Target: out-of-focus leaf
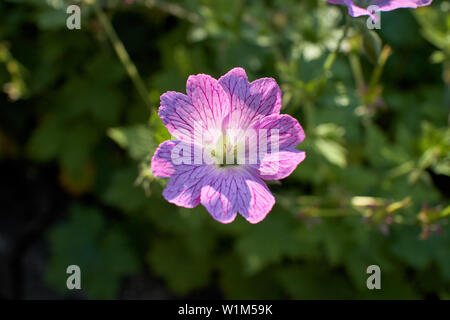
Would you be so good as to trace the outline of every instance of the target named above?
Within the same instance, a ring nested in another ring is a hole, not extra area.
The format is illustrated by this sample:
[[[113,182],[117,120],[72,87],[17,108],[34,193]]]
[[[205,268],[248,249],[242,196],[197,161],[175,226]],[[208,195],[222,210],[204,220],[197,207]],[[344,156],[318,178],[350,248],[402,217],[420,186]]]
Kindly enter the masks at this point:
[[[156,147],[155,143],[152,137],[152,131],[150,127],[146,125],[137,125],[129,127],[123,128],[118,127],[108,129],[108,136],[115,141],[118,145],[127,150],[130,156],[131,157],[136,160],[141,160],[145,157],[153,153]]]
[[[151,268],[158,275],[163,277],[166,281],[169,287],[177,294],[185,294],[192,290],[206,285],[210,278],[212,272],[210,259],[207,251],[199,253],[193,252],[187,248],[184,242],[180,239],[172,238],[154,243],[148,256],[148,260]],[[202,246],[202,243],[197,243],[198,246]]]
[[[289,296],[295,299],[348,299],[352,297],[352,291],[350,287],[341,277],[337,276],[335,272],[328,271],[324,266],[312,265],[305,265],[301,266],[292,266],[281,269],[277,274],[282,285],[283,285]],[[321,289],[325,286],[330,289],[325,292]]]
[[[273,299],[282,298],[285,296],[274,273],[269,269],[264,270],[254,275],[249,275],[242,272],[243,266],[241,265],[242,261],[237,255],[228,255],[219,261],[220,276],[219,281],[221,287],[227,299]]]
[[[69,220],[52,228],[49,235],[49,241],[52,257],[45,277],[47,282],[63,293],[67,293],[66,281],[69,276],[66,272],[67,266],[76,265],[81,268],[81,292],[91,299],[108,299],[117,298],[121,280],[124,276],[132,274],[138,270],[138,262],[128,243],[126,236],[121,229],[115,226],[109,227],[97,209],[75,206],[70,209]]]
[[[347,165],[346,154],[346,150],[342,143],[344,134],[345,134],[345,129],[336,125],[332,123],[319,124],[315,129],[315,133],[316,137],[313,141],[314,148],[318,153],[322,155],[330,162],[340,167],[344,167]]]
[[[152,135],[155,142],[158,145],[167,140],[171,140],[171,136],[167,129],[162,122],[157,113],[155,108],[150,119],[150,126],[152,130]]]
[[[339,142],[329,139],[317,138],[314,142],[315,147],[319,153],[323,155],[329,162],[334,164],[340,167],[344,167],[347,165],[346,156],[346,150]]]
[[[448,7],[446,12],[439,10],[434,10],[427,8],[423,8],[426,10],[419,10],[415,11],[415,15],[418,21],[422,26],[422,33],[427,40],[431,42],[436,46],[444,50],[450,55],[450,39],[448,38],[448,34],[450,27],[448,23]]]
[[[66,10],[58,10],[54,9],[52,10],[48,9],[50,10],[43,11],[37,15],[37,22],[38,26],[42,29],[52,29],[61,28],[66,26],[66,20],[68,16],[65,11]]]
[[[259,271],[271,263],[276,263],[285,257],[296,257],[301,251],[298,247],[302,245],[295,231],[295,225],[292,225],[287,218],[279,217],[280,213],[276,214],[272,213],[266,220],[256,225],[238,240],[236,248],[243,260],[247,273],[251,274]]]
[[[62,121],[54,117],[47,117],[43,122],[35,131],[32,136],[30,140],[28,145],[28,149],[30,156],[37,160],[42,161],[47,161],[57,156],[58,152],[62,146],[64,141],[64,137],[61,133],[64,129],[64,125]]]
[[[114,173],[107,188],[102,196],[105,202],[126,212],[135,212],[144,208],[149,199],[145,197],[144,192],[142,189],[135,185],[137,170],[134,168],[125,168]]]

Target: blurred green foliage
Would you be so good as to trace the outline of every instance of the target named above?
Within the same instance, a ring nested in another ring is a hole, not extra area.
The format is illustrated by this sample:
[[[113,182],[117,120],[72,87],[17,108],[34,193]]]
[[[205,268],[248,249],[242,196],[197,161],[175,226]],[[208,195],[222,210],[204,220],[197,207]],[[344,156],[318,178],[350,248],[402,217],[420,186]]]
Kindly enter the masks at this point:
[[[66,270],[69,265],[74,264],[78,265],[81,270],[82,281],[86,285],[84,289],[87,295],[92,297],[108,299],[114,298],[119,288],[121,277],[137,271],[138,263],[133,251],[127,242],[122,230],[117,226],[109,227],[98,210],[79,206],[74,206],[71,210],[69,220],[61,225],[54,228],[49,235],[49,239],[52,244],[53,257],[46,273],[46,280],[56,288],[64,292],[67,277]]]
[[[149,111],[114,51],[118,40],[113,40],[92,5],[93,1],[69,1],[81,5],[83,29],[69,31],[65,26],[65,0],[9,0],[0,2],[0,83],[3,88],[0,157],[26,158],[39,163],[57,164],[61,186],[74,197],[67,219],[51,228],[47,238],[52,256],[45,280],[64,294],[66,265],[79,264],[83,273],[83,293],[89,298],[117,298],[122,280],[147,267],[164,280],[173,294],[181,296],[206,287],[218,287],[226,298],[450,298],[450,230],[449,223],[450,130],[448,126],[450,99],[450,1],[434,1],[433,5],[415,10],[398,10],[382,14],[381,30],[367,31],[364,18],[349,18],[343,9],[321,1],[193,0],[167,2],[158,0],[102,1],[102,8],[137,67],[148,90]],[[228,226],[213,221],[203,207],[184,209],[168,204],[161,195],[166,182],[152,177],[149,161],[157,145],[170,137],[157,116],[160,95],[169,90],[184,92],[188,75],[205,72],[217,77],[236,66],[245,67],[250,80],[267,76],[276,78],[283,91],[283,111],[299,119],[307,134],[301,148],[308,156],[289,178],[270,186],[278,201],[263,223],[251,225],[239,218]],[[374,263],[382,269],[382,290],[368,291],[366,268]],[[107,218],[108,210],[120,211],[120,220]],[[95,200],[83,205],[86,195]]]

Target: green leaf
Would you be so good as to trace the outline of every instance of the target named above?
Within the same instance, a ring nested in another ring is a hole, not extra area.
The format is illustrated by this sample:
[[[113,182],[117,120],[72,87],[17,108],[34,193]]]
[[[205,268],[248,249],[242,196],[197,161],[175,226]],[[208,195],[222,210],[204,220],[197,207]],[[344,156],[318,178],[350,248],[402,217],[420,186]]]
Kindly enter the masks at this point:
[[[416,228],[405,230],[398,235],[398,239],[394,242],[392,248],[392,252],[406,263],[418,269],[424,269],[432,260],[433,251],[432,243],[426,240],[420,240],[419,237],[420,231]]]
[[[422,27],[421,31],[424,37],[430,42],[439,48],[445,50],[447,54],[450,54],[450,40],[448,37],[450,26],[448,22],[448,12],[432,8],[424,8],[424,10],[415,10],[414,14],[418,21]]]
[[[343,138],[345,134],[345,129],[333,123],[324,123],[317,126],[314,130],[315,137],[313,141],[313,145],[316,151],[327,159],[329,162],[334,164],[341,168],[347,165],[346,155],[347,151],[343,145]]]
[[[153,243],[151,250],[148,256],[148,260],[154,272],[165,279],[169,287],[177,294],[186,294],[194,289],[206,286],[209,282],[212,270],[211,265],[211,258],[208,253],[204,251],[200,253],[196,252],[192,252],[183,239],[172,238],[170,239],[162,239]],[[196,243],[201,247],[203,243]]]
[[[135,167],[130,168],[124,168],[117,171],[112,175],[111,180],[102,196],[103,200],[108,204],[119,208],[125,212],[136,212],[143,209],[150,200],[144,196],[144,192],[141,188],[135,185],[137,175],[137,171]]]
[[[152,136],[152,131],[150,127],[146,125],[133,125],[135,126],[125,127],[110,128],[107,133],[110,138],[115,141],[118,145],[127,150],[131,158],[138,160],[143,160],[143,158],[152,154],[156,148],[156,145]]]
[[[64,141],[59,152],[60,165],[65,172],[73,176],[78,175],[83,170],[91,155],[91,152],[100,138],[100,134],[95,127],[87,123],[75,123],[74,125],[67,128],[65,128]]]
[[[352,290],[343,277],[321,265],[310,264],[306,265],[284,267],[276,273],[280,282],[291,299],[347,299],[352,298]],[[324,291],[325,286],[328,289]]]
[[[219,280],[220,286],[227,299],[281,299],[285,297],[274,273],[270,268],[256,274],[250,275],[245,272],[245,268],[242,264],[242,261],[239,256],[232,254],[226,256],[219,261],[220,275]]]
[[[162,122],[156,110],[156,108],[152,113],[149,124],[152,130],[153,137],[155,141],[155,143],[159,145],[160,144],[165,141],[171,139],[171,136],[167,129]]]
[[[296,257],[303,251],[299,248],[302,244],[296,234],[295,224],[292,223],[288,217],[284,217],[279,213],[272,212],[264,221],[254,226],[238,239],[236,246],[236,250],[240,255],[244,263],[245,271],[249,274],[254,274],[270,264],[280,262],[285,257]]]
[[[61,116],[49,115],[33,133],[27,145],[27,153],[34,159],[41,161],[46,161],[58,159],[63,170],[68,174],[72,176],[79,175],[86,165],[90,157],[90,154],[100,137],[99,133],[94,126],[88,122],[82,123],[71,123]]]
[[[36,16],[37,24],[40,28],[45,30],[48,29],[56,29],[61,28],[66,26],[66,20],[68,16],[64,10],[48,9],[49,10],[42,11]]]
[[[322,154],[329,162],[336,165],[341,168],[347,166],[346,153],[346,149],[339,142],[329,139],[318,138],[314,140],[314,146],[318,153]]]
[[[69,293],[66,286],[67,275],[66,270],[69,265],[78,265],[81,270],[81,292],[91,299],[109,299],[116,298],[120,288],[120,282],[123,277],[138,272],[138,262],[128,243],[126,236],[121,229],[115,226],[109,227],[97,209],[78,206],[73,206],[70,211],[68,220],[52,228],[49,234],[49,241],[51,256],[50,262],[45,277],[47,283],[62,293]]]
[[[64,139],[64,135],[60,134],[64,129],[64,125],[61,120],[54,116],[46,117],[39,127],[33,132],[31,137],[28,143],[27,148],[28,154],[34,159],[40,161],[48,161],[55,158],[58,154],[60,150],[63,145]]]

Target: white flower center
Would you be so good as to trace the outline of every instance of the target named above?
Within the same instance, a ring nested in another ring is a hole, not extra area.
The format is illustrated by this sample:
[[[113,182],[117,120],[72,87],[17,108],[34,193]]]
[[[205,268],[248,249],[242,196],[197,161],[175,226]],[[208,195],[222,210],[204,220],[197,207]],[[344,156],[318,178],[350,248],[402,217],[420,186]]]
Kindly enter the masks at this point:
[[[217,165],[221,167],[230,166],[235,166],[241,163],[238,159],[238,145],[234,143],[227,134],[222,134],[218,140],[216,144],[210,151],[211,155],[214,159]]]

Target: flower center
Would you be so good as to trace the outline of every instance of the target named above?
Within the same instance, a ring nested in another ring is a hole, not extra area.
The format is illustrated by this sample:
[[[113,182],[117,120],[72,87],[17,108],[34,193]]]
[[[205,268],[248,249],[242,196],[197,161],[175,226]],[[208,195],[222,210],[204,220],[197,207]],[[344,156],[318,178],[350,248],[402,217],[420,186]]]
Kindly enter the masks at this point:
[[[215,159],[216,163],[219,167],[227,167],[234,166],[238,165],[238,147],[226,139],[228,138],[224,134],[219,140],[215,148],[211,149],[211,156]]]

